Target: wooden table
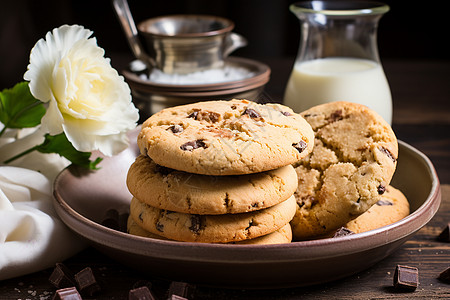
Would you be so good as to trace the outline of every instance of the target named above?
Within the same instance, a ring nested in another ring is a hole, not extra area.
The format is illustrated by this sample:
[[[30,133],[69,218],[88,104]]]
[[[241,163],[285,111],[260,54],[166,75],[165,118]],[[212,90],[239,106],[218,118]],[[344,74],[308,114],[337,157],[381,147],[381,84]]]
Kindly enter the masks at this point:
[[[200,286],[196,286],[193,299],[383,299],[450,299],[450,284],[443,283],[436,279],[440,272],[450,266],[450,243],[438,242],[436,238],[450,218],[450,61],[387,61],[383,63],[392,90],[394,105],[393,128],[399,138],[424,152],[432,161],[438,173],[442,186],[442,203],[438,212],[432,220],[392,255],[370,268],[358,274],[332,283],[311,287],[269,290],[230,290]],[[150,280],[157,295],[162,300],[170,282],[146,277],[108,258],[93,248],[88,248],[63,263],[73,270],[80,270],[89,265],[99,277],[103,290],[95,299],[127,299],[130,288],[139,280]],[[53,268],[32,274],[0,282],[0,299],[50,299],[55,290],[48,281]],[[265,61],[272,68],[272,78],[266,88],[267,93],[276,100],[280,100],[293,63],[293,59],[269,60]],[[393,290],[392,279],[396,264],[405,264],[419,268],[420,284],[417,290],[411,293],[400,293]]]

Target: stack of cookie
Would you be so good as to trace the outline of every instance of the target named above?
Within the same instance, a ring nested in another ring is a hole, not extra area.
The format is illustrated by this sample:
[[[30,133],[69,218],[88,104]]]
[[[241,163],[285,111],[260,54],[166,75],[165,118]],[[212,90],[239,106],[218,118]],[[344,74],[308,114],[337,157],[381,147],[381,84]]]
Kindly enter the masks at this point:
[[[409,214],[409,206],[402,193],[389,185],[396,168],[398,153],[398,145],[396,137],[391,127],[377,113],[363,105],[346,102],[333,102],[314,107],[301,113],[312,127],[315,134],[315,145],[313,150],[307,157],[296,164],[296,170],[299,182],[295,196],[298,204],[295,216],[291,222],[294,239],[299,240],[306,240],[326,236],[342,226],[348,226],[358,232],[384,225],[391,221],[395,221]],[[375,205],[372,211],[358,221],[351,223],[353,219],[364,214]],[[393,218],[379,218],[377,211],[384,215],[389,214]],[[387,189],[393,192],[386,195]],[[381,209],[376,206],[388,206]]]
[[[166,109],[150,117],[143,125],[138,138],[138,144],[141,154],[131,166],[127,178],[127,186],[133,197],[130,206],[129,232],[137,235],[189,242],[224,243],[285,243],[291,241],[292,235],[289,223],[295,214],[297,205],[294,195],[298,182],[297,175],[292,165],[307,156],[313,150],[314,134],[309,124],[300,116],[285,106],[274,104],[263,105],[244,100],[202,102]]]

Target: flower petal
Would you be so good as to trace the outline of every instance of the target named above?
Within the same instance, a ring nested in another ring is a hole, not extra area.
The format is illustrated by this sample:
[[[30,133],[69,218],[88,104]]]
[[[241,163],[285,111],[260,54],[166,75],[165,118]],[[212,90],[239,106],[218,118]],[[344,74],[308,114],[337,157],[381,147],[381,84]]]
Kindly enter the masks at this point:
[[[30,82],[30,90],[34,97],[44,102],[51,100],[51,81],[54,68],[59,62],[62,56],[64,56],[77,41],[81,39],[87,39],[93,32],[78,25],[68,26],[70,25],[64,25],[60,27],[53,29],[53,31],[47,33],[45,39],[40,39],[32,49],[30,55],[30,63],[24,75],[24,79]]]

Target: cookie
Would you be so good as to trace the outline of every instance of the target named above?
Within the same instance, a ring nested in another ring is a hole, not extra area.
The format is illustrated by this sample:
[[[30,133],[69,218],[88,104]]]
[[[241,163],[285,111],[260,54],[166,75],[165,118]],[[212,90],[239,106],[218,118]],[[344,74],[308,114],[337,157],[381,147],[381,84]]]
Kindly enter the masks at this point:
[[[238,175],[254,173],[275,169],[294,163],[306,156],[313,149],[314,135],[310,125],[298,114],[294,113],[290,108],[277,104],[259,104],[245,100],[231,100],[229,101],[207,101],[184,105],[165,109],[155,114],[145,121],[138,136],[138,144],[141,154],[147,155],[158,164],[166,167],[191,173],[210,175]]]
[[[166,238],[179,241],[192,242],[224,243],[233,242],[254,238],[268,234],[279,229],[285,225],[291,220],[295,213],[295,199],[292,195],[290,198],[272,207],[257,211],[239,214],[209,215],[186,214],[158,209],[141,202],[133,197],[130,206],[130,214],[134,221],[141,227],[154,234],[160,235]]]
[[[282,202],[292,196],[298,186],[297,175],[291,164],[277,169],[259,173],[236,176],[215,176],[194,174],[167,168],[158,165],[145,155],[139,155],[129,169],[127,177],[127,186],[132,195],[141,201],[156,208],[185,213],[208,215],[216,214],[241,213],[267,208]]]
[[[291,227],[288,223],[286,225],[275,231],[266,235],[251,239],[239,241],[240,242],[232,242],[232,244],[255,244],[259,245],[274,244],[290,243],[292,239],[292,232]],[[128,222],[128,233],[139,236],[157,239],[168,240],[167,238],[151,233],[147,231],[142,228],[134,221],[132,217],[129,217]]]
[[[367,211],[353,220],[343,226],[356,233],[360,233],[379,228],[383,226],[389,225],[402,219],[410,214],[410,208],[408,200],[401,191],[391,186],[387,186],[386,191],[378,201]]]
[[[363,105],[346,102],[333,102],[314,107],[300,114],[311,124],[315,134],[315,143],[313,151],[296,165],[296,169],[299,180],[299,185],[295,195],[298,204],[296,214],[291,223],[293,230],[294,239],[307,239],[313,236],[322,235],[337,229],[366,211],[379,200],[388,185],[395,171],[398,154],[398,145],[396,137],[390,126],[377,113]]]

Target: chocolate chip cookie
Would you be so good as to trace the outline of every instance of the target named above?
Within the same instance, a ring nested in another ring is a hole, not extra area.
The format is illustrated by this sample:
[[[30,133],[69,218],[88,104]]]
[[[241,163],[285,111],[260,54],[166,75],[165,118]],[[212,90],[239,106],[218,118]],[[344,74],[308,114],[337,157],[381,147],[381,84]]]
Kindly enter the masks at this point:
[[[402,219],[409,215],[410,211],[409,202],[403,193],[399,190],[389,185],[380,200],[379,200],[367,211],[353,220],[343,226],[347,228],[355,233],[359,233],[379,228],[383,226],[389,225]]]
[[[398,145],[396,137],[390,126],[377,113],[363,105],[346,102],[333,102],[314,107],[301,113],[312,127],[315,133],[315,142],[314,149],[307,157],[296,164],[296,169],[299,180],[299,185],[295,195],[297,202],[297,209],[296,214],[291,223],[293,230],[294,239],[303,240],[335,230],[366,211],[379,200],[386,190],[395,171],[398,154]]]
[[[286,224],[286,225],[275,231],[266,235],[261,236],[256,238],[244,240],[236,242],[232,242],[232,244],[256,244],[260,245],[290,243],[292,240],[292,232],[290,224]],[[139,236],[157,239],[170,240],[159,235],[154,234],[147,231],[141,227],[129,216],[128,223],[128,233]]]
[[[139,155],[129,169],[127,177],[127,186],[132,195],[141,201],[156,208],[191,214],[214,214],[241,213],[263,209],[280,203],[292,196],[298,185],[297,175],[292,165],[288,165],[277,169],[253,174],[234,176],[215,176],[194,174],[167,168],[156,164],[148,156]]]
[[[237,175],[255,173],[279,168],[299,161],[311,152],[314,144],[314,134],[310,126],[300,115],[295,113],[288,107],[277,104],[259,104],[245,100],[231,100],[229,101],[207,101],[169,108],[163,110],[155,114],[145,121],[138,136],[138,145],[142,154],[147,155],[159,165],[191,173],[210,175]]]
[[[254,238],[269,234],[283,227],[291,220],[295,213],[296,205],[294,195],[290,198],[278,204],[268,208],[252,212],[237,214],[209,215],[186,214],[155,208],[144,203],[133,197],[130,206],[130,215],[137,224],[145,230],[172,240],[191,242],[224,243],[235,242]]]

